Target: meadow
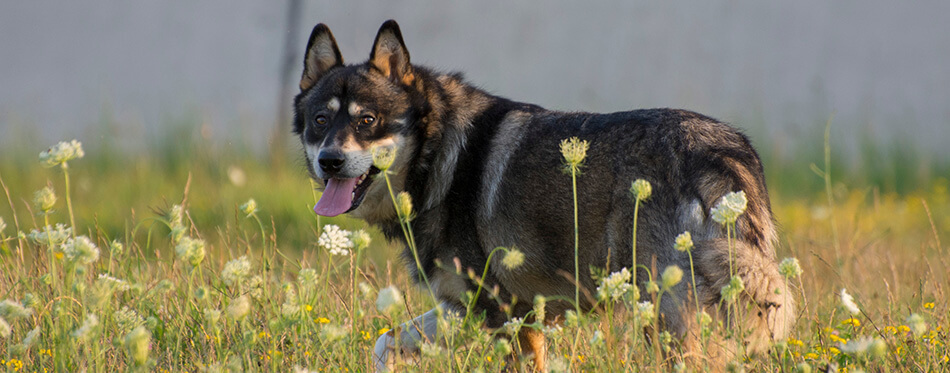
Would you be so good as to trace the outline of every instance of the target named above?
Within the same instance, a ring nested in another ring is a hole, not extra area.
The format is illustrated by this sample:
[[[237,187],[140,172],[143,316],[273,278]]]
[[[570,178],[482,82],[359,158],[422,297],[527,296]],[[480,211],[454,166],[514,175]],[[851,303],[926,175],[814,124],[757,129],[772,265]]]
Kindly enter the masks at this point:
[[[0,150],[0,329],[0,371],[23,372],[78,371],[236,372],[247,371],[368,371],[376,337],[435,306],[426,288],[411,283],[398,248],[362,222],[345,218],[319,218],[310,210],[318,196],[294,150],[272,159],[245,148],[206,140],[182,141],[188,134],[155,141],[133,155],[106,145],[84,148],[82,158],[69,143],[42,156],[47,146],[19,144]],[[819,139],[795,154],[778,157],[760,144],[780,235],[776,259],[796,258],[800,272],[787,260],[786,275],[800,309],[792,337],[778,342],[768,355],[740,356],[727,368],[736,371],[950,371],[947,239],[950,232],[950,170],[945,163],[924,162],[912,153],[869,148],[852,157],[836,152],[834,139],[824,146]],[[657,272],[658,291],[636,294],[614,276],[582,269],[581,275],[597,274],[605,280],[601,304],[614,311],[571,314],[563,325],[545,326],[516,321],[497,331],[481,328],[477,315],[441,319],[446,342],[423,344],[421,357],[397,362],[401,371],[497,371],[526,363],[508,358],[519,347],[495,335],[539,327],[548,338],[551,371],[704,371],[702,358],[679,349],[676,340],[658,333],[648,337],[641,330],[656,320],[652,303],[665,289]],[[727,326],[710,323],[703,331],[710,339],[735,333]],[[544,313],[544,299],[535,299],[535,313]]]

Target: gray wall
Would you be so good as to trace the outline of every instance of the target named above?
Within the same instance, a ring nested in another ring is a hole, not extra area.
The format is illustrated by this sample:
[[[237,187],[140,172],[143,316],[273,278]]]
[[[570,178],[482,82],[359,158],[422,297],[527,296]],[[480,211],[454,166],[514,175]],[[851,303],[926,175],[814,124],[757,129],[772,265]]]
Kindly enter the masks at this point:
[[[840,1],[805,0],[782,2],[714,0],[683,1],[524,2],[470,1],[387,1],[375,4],[352,1],[308,1],[300,15],[298,56],[314,23],[325,22],[331,27],[348,62],[364,61],[379,24],[390,17],[399,21],[414,62],[444,69],[464,71],[471,81],[497,94],[562,110],[616,111],[644,107],[685,107],[735,123],[755,134],[759,143],[793,146],[795,138],[810,142],[834,112],[837,139],[845,143],[866,135],[888,144],[891,136],[912,140],[922,151],[950,156],[950,40],[950,1],[893,2],[884,0]],[[224,0],[192,2],[138,2],[93,0],[80,2],[8,1],[0,4],[0,145],[10,143],[26,128],[35,128],[45,142],[75,137],[93,144],[110,135],[134,145],[171,123],[196,119],[204,123],[204,134],[216,139],[246,141],[261,149],[276,117],[281,49],[286,31],[285,3]],[[114,123],[111,131],[99,131],[103,117]]]

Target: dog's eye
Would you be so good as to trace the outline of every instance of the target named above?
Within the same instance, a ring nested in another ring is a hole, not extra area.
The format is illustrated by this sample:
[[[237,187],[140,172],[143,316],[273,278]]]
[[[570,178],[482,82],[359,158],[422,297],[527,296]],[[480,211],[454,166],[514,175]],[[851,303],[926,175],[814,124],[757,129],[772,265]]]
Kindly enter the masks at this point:
[[[315,123],[322,126],[323,124],[324,126],[327,122],[327,118],[323,115],[318,115],[315,119]]]
[[[365,125],[369,125],[375,122],[376,118],[370,115],[365,115],[361,117],[360,122],[361,124]]]

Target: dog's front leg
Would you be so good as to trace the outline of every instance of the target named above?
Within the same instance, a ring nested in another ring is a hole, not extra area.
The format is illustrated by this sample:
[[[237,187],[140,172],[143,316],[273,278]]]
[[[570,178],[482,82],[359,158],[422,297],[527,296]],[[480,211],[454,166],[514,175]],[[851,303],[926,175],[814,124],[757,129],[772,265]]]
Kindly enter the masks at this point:
[[[373,355],[373,362],[377,372],[386,372],[394,369],[396,361],[396,345],[395,332],[398,331],[400,337],[398,347],[405,358],[415,360],[419,355],[421,343],[436,343],[438,336],[438,314],[437,309],[433,309],[408,322],[402,324],[395,330],[390,330],[378,338]]]
[[[518,338],[522,356],[527,357],[531,357],[533,354],[534,370],[538,372],[546,372],[546,343],[544,334],[539,330],[532,328],[522,328],[518,334]]]

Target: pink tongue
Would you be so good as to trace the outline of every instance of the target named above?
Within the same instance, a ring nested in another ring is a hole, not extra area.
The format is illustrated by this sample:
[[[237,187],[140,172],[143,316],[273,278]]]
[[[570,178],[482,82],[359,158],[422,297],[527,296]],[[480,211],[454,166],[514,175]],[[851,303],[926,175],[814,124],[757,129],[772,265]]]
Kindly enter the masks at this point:
[[[330,178],[320,199],[314,207],[314,210],[318,215],[331,217],[339,215],[349,210],[352,205],[352,194],[357,182],[358,178],[340,179]]]

